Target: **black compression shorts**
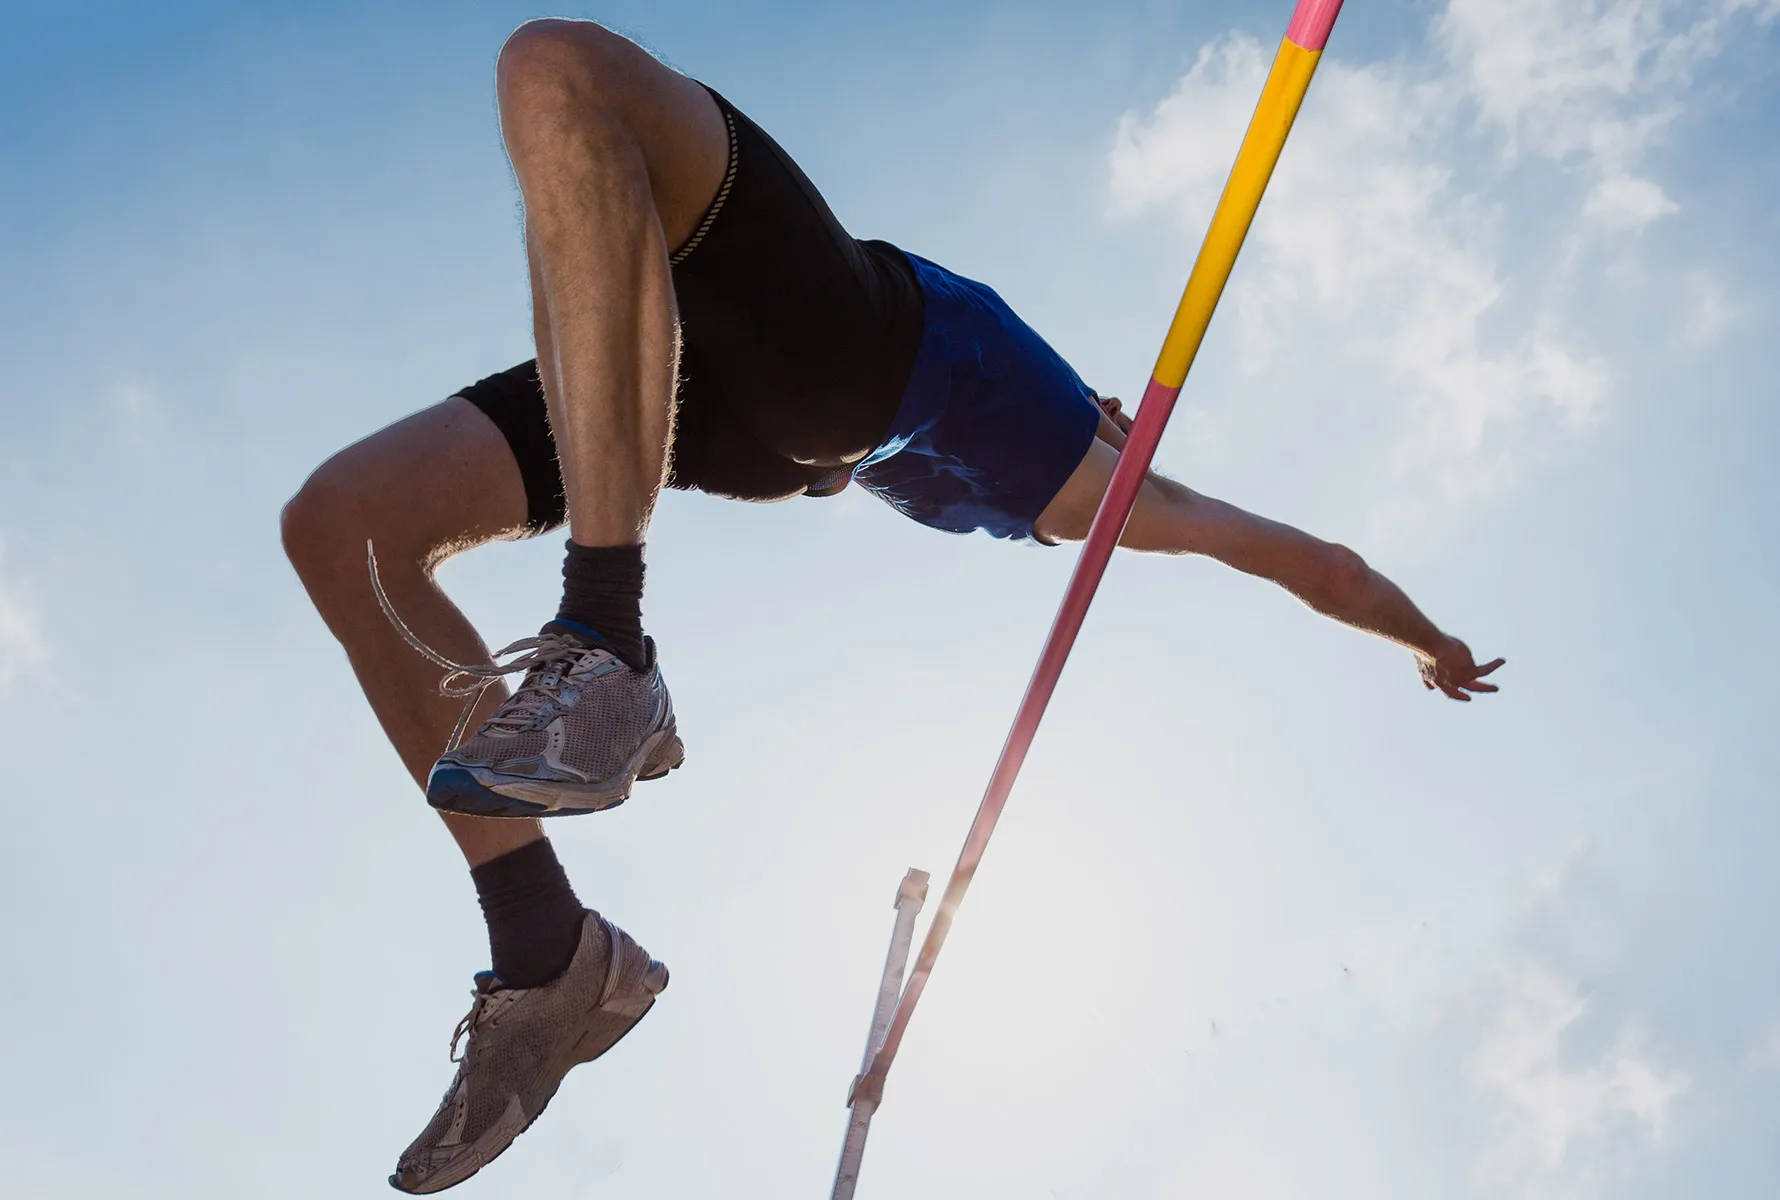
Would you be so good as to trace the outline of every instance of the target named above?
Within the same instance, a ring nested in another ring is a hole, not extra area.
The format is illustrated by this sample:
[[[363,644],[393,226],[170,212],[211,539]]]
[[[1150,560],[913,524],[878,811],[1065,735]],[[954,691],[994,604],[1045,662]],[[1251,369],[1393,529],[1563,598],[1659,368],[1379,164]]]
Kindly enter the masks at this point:
[[[923,335],[923,299],[913,268],[902,252],[887,243],[855,240],[842,228],[813,184],[766,133],[712,90],[731,132],[727,176],[695,232],[670,260],[682,327],[682,357],[668,486],[760,502],[829,491],[849,476],[846,468],[879,446],[892,423]],[[524,479],[531,528],[541,533],[567,520],[563,487],[535,359],[458,392],[492,419],[506,436]]]

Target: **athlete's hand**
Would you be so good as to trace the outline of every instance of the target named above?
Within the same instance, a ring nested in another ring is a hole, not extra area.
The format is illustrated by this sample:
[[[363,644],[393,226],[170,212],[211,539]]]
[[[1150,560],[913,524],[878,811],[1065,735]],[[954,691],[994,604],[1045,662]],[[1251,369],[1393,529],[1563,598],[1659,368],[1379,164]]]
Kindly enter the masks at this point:
[[[1132,426],[1132,420],[1122,413],[1122,403],[1117,397],[1102,397],[1096,396],[1096,400],[1101,409],[1106,415],[1122,432],[1129,433]]]
[[[1503,665],[1506,660],[1500,657],[1482,666],[1476,664],[1467,645],[1456,638],[1448,638],[1436,654],[1417,654],[1423,685],[1429,690],[1439,690],[1452,699],[1469,703],[1472,693],[1492,693],[1499,690],[1497,685],[1481,681]]]

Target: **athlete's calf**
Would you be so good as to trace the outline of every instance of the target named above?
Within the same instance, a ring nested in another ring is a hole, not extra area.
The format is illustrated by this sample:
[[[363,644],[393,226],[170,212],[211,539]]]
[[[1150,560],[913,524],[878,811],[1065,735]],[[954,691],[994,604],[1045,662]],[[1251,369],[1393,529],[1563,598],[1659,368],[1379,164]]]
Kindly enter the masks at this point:
[[[462,662],[487,661],[488,649],[466,618],[436,585],[435,568],[455,552],[520,533],[526,519],[526,496],[512,455],[497,428],[470,403],[455,398],[399,421],[336,454],[316,470],[284,508],[281,525],[285,550],[323,620],[342,645],[374,712],[408,770],[422,787],[457,720],[463,702],[439,695],[440,670],[406,645],[383,614],[371,589],[366,562],[367,540],[376,546],[381,578],[392,601],[418,635],[441,652]],[[449,828],[472,867],[540,836],[534,821],[494,822],[446,815]],[[505,696],[498,684],[482,701],[483,717]]]

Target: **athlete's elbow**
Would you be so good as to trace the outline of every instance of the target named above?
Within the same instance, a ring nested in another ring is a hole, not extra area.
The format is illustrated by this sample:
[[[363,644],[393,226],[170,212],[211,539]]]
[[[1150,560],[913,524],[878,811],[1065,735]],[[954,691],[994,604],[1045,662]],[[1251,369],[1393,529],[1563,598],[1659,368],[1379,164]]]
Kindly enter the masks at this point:
[[[1315,607],[1325,612],[1348,611],[1360,603],[1368,591],[1371,575],[1370,567],[1358,553],[1340,544],[1329,544],[1319,553]]]

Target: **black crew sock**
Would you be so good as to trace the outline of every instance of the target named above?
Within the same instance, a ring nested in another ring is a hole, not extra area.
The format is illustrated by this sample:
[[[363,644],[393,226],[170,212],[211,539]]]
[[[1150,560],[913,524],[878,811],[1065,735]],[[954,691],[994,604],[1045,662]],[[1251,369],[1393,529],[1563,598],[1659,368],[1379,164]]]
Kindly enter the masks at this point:
[[[614,653],[635,671],[645,668],[647,656],[640,619],[640,606],[644,576],[643,545],[588,547],[569,540],[563,568],[564,592],[557,618],[577,622],[596,631],[608,643]]]
[[[548,839],[541,838],[471,869],[488,929],[493,971],[509,987],[528,988],[550,982],[566,970],[578,950],[585,914]]]

